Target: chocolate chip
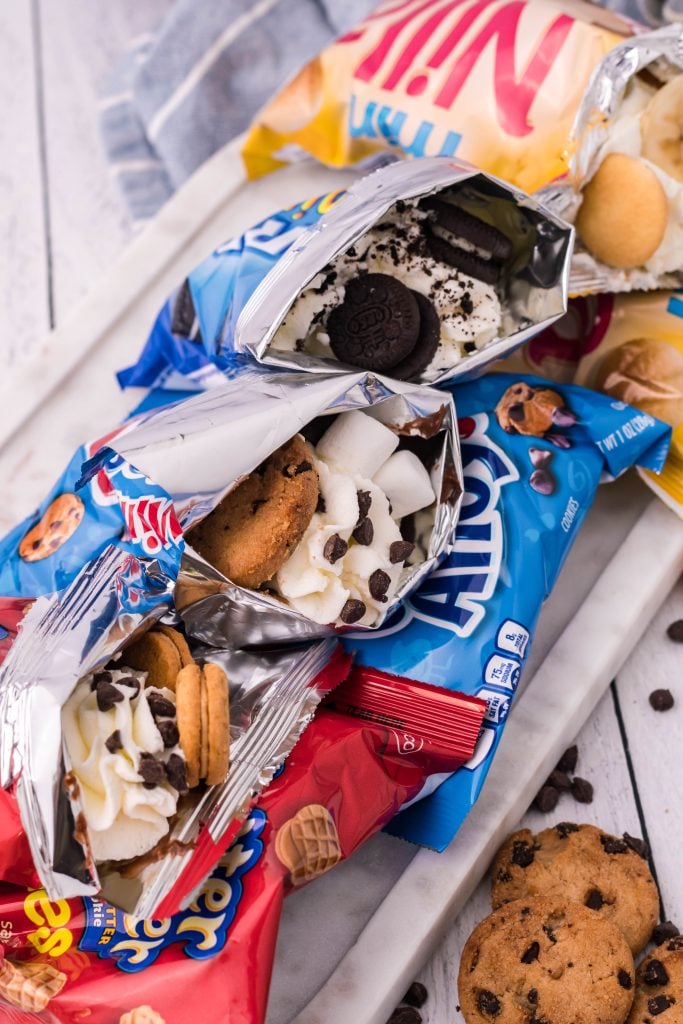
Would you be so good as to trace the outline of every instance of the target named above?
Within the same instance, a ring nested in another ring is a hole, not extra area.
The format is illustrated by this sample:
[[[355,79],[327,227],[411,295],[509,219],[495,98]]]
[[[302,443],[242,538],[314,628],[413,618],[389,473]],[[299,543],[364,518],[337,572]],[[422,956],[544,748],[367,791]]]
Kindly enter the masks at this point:
[[[179,741],[179,733],[178,728],[175,722],[170,720],[164,720],[157,723],[157,727],[163,741],[165,749],[171,748],[177,745]]]
[[[294,472],[294,477],[310,471],[313,467],[311,462],[307,460],[303,460],[302,462],[297,465]]]
[[[546,785],[552,786],[559,790],[570,790],[571,786],[571,781],[567,773],[557,769],[555,769],[549,776],[546,781]]]
[[[617,976],[618,982],[621,987],[627,990],[631,989],[633,983],[632,978],[629,972],[624,969],[619,969]]]
[[[329,537],[324,546],[323,553],[326,560],[332,564],[335,563],[347,553],[348,549],[348,544],[337,532]]]
[[[372,521],[366,517],[361,519],[353,531],[352,535],[358,544],[367,546],[372,543],[374,536],[374,529]]]
[[[571,792],[574,799],[581,803],[588,804],[592,803],[593,799],[593,786],[589,781],[580,777],[574,777],[571,783]]]
[[[317,503],[316,508],[316,512],[322,514],[326,513],[326,505],[325,500],[322,494],[319,494]]]
[[[130,697],[131,700],[136,697],[140,690],[140,683],[138,679],[132,676],[122,676],[117,681],[117,685],[126,687],[135,691]]]
[[[159,761],[150,753],[142,752],[140,755],[138,773],[143,779],[146,788],[153,788],[163,782],[165,777],[165,768],[163,763]]]
[[[597,889],[591,889],[587,894],[583,904],[590,909],[595,910],[600,910],[604,903],[603,894]]]
[[[649,961],[642,975],[644,983],[650,986],[661,986],[666,985],[669,981],[669,976],[663,963],[656,958]]]
[[[511,858],[512,863],[523,868],[530,866],[534,862],[535,854],[533,847],[525,841],[517,840],[513,844],[513,848]]]
[[[544,469],[539,469],[534,470],[529,479],[530,486],[537,492],[545,496],[551,495],[555,492],[556,486],[556,480],[552,473]]]
[[[662,712],[666,711],[672,708],[674,704],[674,699],[669,689],[662,688],[652,691],[649,696],[649,703],[655,711]]]
[[[363,601],[355,599],[348,599],[341,610],[340,617],[343,623],[348,624],[352,624],[360,620],[364,615],[366,611],[366,606]]]
[[[540,946],[538,942],[534,941],[525,951],[520,958],[521,962],[525,964],[530,964],[539,958]]]
[[[512,875],[505,869],[501,868],[498,872],[496,877],[498,882],[506,883],[512,881]]]
[[[114,730],[105,741],[105,746],[108,751],[113,754],[123,748],[121,734],[119,730]]]
[[[532,1005],[536,1005],[538,1001],[538,993],[536,988],[531,988],[527,994],[527,1001]]]
[[[106,670],[102,670],[95,673],[91,679],[90,686],[91,691],[96,689],[97,685],[102,682],[111,682],[113,677],[110,671]]]
[[[483,989],[477,993],[477,1006],[480,1012],[490,1016],[496,1016],[500,1013],[501,1007],[499,999],[490,991]]]
[[[537,794],[534,800],[534,807],[542,813],[548,813],[554,810],[557,805],[560,795],[558,789],[551,785],[544,785]]]
[[[259,508],[265,504],[265,499],[256,499],[252,501],[251,508],[251,514],[255,515]]]
[[[656,946],[679,935],[679,930],[676,925],[669,921],[665,921],[656,925],[652,933],[651,940]]]
[[[531,447],[528,452],[531,463],[536,468],[545,468],[553,457],[554,453],[550,450]]]
[[[614,837],[602,835],[600,837],[600,841],[604,849],[607,854],[621,854],[628,851],[628,847],[626,843]]]
[[[649,859],[649,848],[647,844],[643,839],[631,836],[631,835],[625,832],[623,835],[623,839],[627,846],[645,860]]]
[[[557,939],[554,932],[551,926],[547,925],[543,925],[542,928],[547,937],[552,944],[557,944]]]
[[[669,995],[660,995],[649,999],[647,1004],[649,1013],[656,1016],[666,1011],[670,1006],[674,1005],[676,1001],[674,997]]]
[[[564,751],[555,768],[560,771],[572,773],[574,772],[578,761],[578,749],[577,745],[572,745]]]
[[[357,490],[357,498],[359,510],[359,522],[367,516],[372,503],[371,492],[364,490]]]
[[[428,992],[426,988],[421,982],[413,982],[403,998],[403,1002],[410,1006],[418,1008],[422,1007],[426,1002],[428,998]]]
[[[673,937],[667,942],[666,947],[667,951],[672,951],[679,950],[683,949],[683,936],[679,934]]]
[[[111,710],[115,704],[124,701],[124,696],[116,686],[110,682],[103,681],[97,684],[96,690],[97,700],[97,704],[99,711],[104,712]]]
[[[514,422],[523,422],[525,417],[524,406],[520,403],[515,403],[509,407],[508,413],[510,419]]]
[[[179,793],[183,793],[188,790],[187,781],[187,770],[185,761],[179,754],[171,754],[165,766],[166,777],[170,785]]]
[[[414,544],[404,540],[400,540],[391,543],[389,551],[389,559],[391,564],[398,564],[403,563],[408,559],[415,549]]]
[[[394,1010],[386,1024],[421,1024],[423,1018],[416,1008],[409,1006],[400,1006]]]
[[[370,593],[374,600],[384,603],[388,600],[386,596],[388,590],[391,584],[391,578],[389,574],[380,569],[376,569],[370,576],[368,580],[368,585]]]
[[[560,838],[567,838],[568,835],[579,831],[580,826],[570,822],[560,822],[554,827]]]
[[[146,696],[150,710],[155,719],[158,717],[171,718],[175,716],[176,712],[174,704],[162,695],[153,691],[147,691]]]
[[[679,643],[683,643],[683,619],[679,619],[671,623],[667,629],[667,636],[673,641]]]
[[[467,316],[471,315],[474,309],[474,304],[471,296],[469,292],[465,292],[462,296],[460,302],[462,312]],[[476,347],[476,343],[470,342],[465,345],[466,351],[470,345],[469,351],[473,351]]]

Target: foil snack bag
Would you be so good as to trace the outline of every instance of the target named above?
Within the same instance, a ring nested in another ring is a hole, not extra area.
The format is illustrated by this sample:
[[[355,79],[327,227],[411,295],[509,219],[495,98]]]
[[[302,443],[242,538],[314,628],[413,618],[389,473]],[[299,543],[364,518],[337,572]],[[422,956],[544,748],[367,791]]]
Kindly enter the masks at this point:
[[[632,31],[632,25],[590,4],[564,0],[390,0],[314,59],[262,110],[247,136],[242,153],[251,178],[308,155],[330,166],[366,165],[387,152],[410,156],[455,155],[530,192],[567,173],[569,157],[570,131],[592,71],[608,51]]]

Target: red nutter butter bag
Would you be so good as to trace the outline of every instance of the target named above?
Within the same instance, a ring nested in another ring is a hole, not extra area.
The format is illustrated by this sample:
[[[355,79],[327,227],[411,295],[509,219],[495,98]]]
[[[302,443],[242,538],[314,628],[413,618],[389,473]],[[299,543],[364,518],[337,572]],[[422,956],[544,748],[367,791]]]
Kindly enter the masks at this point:
[[[472,756],[485,711],[484,701],[359,666],[319,709],[278,776],[251,811],[228,853],[185,910],[168,919],[141,922],[90,896],[50,902],[44,891],[0,885],[0,1019],[4,1023],[83,1024],[130,1024],[261,1024],[264,1018],[283,897],[325,873],[356,850],[422,788],[429,775],[453,771]]]

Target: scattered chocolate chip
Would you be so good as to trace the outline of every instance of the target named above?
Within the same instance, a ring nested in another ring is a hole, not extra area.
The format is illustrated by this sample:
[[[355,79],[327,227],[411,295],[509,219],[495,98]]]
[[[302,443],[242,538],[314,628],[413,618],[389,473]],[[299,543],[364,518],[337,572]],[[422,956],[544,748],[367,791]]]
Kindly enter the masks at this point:
[[[540,789],[535,798],[533,804],[536,809],[543,813],[549,813],[555,809],[559,800],[559,793],[558,789],[551,785],[546,784]]]
[[[671,623],[667,629],[667,636],[673,641],[679,643],[683,643],[683,619],[679,619]]]
[[[525,917],[529,915],[530,913],[530,907],[526,906],[525,906],[520,909],[520,917]]]
[[[117,685],[126,687],[135,691],[130,697],[131,700],[136,697],[140,690],[140,683],[138,679],[133,676],[122,676],[117,681]]]
[[[296,466],[295,470],[294,475],[297,476],[310,471],[313,467],[311,462],[307,460],[304,460]]]
[[[316,512],[322,514],[326,513],[326,505],[325,500],[322,494],[319,494],[317,503],[316,508]]]
[[[421,1024],[422,1020],[422,1016],[417,1009],[411,1006],[400,1006],[395,1009],[388,1020],[387,1024]]]
[[[549,776],[546,781],[546,785],[552,786],[561,791],[570,790],[571,786],[571,780],[566,772],[555,769]]]
[[[669,921],[665,921],[656,925],[652,933],[651,940],[656,946],[679,935],[679,930],[676,925]]]
[[[415,549],[415,544],[404,540],[400,540],[391,543],[389,551],[389,559],[392,564],[398,564],[403,563],[408,559]]]
[[[597,889],[591,889],[587,894],[583,904],[590,909],[597,911],[601,909],[605,901],[604,901],[602,893]]]
[[[348,599],[341,610],[340,617],[343,623],[348,624],[352,624],[360,620],[364,615],[366,611],[366,606],[363,601],[355,599]]]
[[[146,695],[150,710],[155,719],[159,717],[167,718],[171,718],[175,717],[176,709],[173,703],[168,699],[162,695],[153,691],[147,691]]]
[[[477,1006],[480,1012],[492,1016],[496,1016],[500,1013],[501,1007],[499,999],[490,991],[483,989],[477,993]]]
[[[623,841],[610,836],[605,836],[600,836],[600,841],[604,849],[607,854],[619,854],[627,852],[628,848],[627,844]]]
[[[683,949],[683,936],[679,934],[679,935],[673,937],[667,942],[666,947],[667,951],[672,951],[679,950]]]
[[[655,958],[648,962],[642,976],[645,983],[650,986],[661,986],[666,985],[669,981],[669,976],[662,962]]]
[[[627,990],[631,989],[633,984],[632,978],[629,972],[624,969],[619,969],[617,976],[618,982],[621,987]]]
[[[91,690],[95,690],[98,684],[104,682],[112,682],[112,674],[107,670],[102,670],[95,673],[91,679],[90,688]]]
[[[418,1008],[422,1007],[426,1002],[428,998],[428,992],[426,988],[422,983],[416,981],[411,984],[402,1001],[410,1006]]]
[[[368,580],[368,586],[370,593],[374,600],[385,603],[388,600],[386,596],[388,590],[391,583],[391,578],[389,574],[380,569],[376,569],[370,576]]]
[[[572,745],[564,751],[555,768],[560,771],[572,773],[575,771],[578,760],[578,749],[577,745]]]
[[[163,762],[157,761],[155,757],[151,753],[143,752],[140,755],[138,773],[143,779],[146,788],[153,788],[163,782],[165,777],[165,768]]]
[[[372,503],[372,498],[370,492],[365,490],[357,490],[357,498],[359,510],[359,521],[367,517],[369,511]]]
[[[543,925],[542,928],[548,939],[552,944],[556,944],[557,940],[554,931],[552,927],[548,925]]]
[[[97,700],[97,704],[99,711],[104,712],[111,710],[115,704],[124,700],[124,696],[120,691],[113,683],[104,681],[97,684],[96,690]]]
[[[535,853],[533,847],[525,841],[518,840],[513,843],[513,848],[511,858],[512,863],[523,868],[527,867],[534,861]]]
[[[374,528],[371,520],[367,517],[361,519],[354,529],[352,535],[358,544],[367,546],[372,543],[374,536]]]
[[[187,783],[187,773],[186,762],[179,754],[172,753],[165,765],[165,771],[168,782],[177,792],[182,793],[186,792],[188,788]]]
[[[626,845],[646,861],[649,857],[649,848],[647,843],[643,839],[632,836],[626,832],[623,835],[623,839]]]
[[[121,734],[119,730],[114,730],[105,742],[105,746],[108,751],[113,754],[123,748]]]
[[[179,731],[175,722],[167,719],[157,723],[157,727],[163,741],[165,749],[171,748],[175,746],[179,743]]]
[[[501,867],[498,872],[496,877],[498,882],[506,883],[512,881],[512,875],[508,871]]]
[[[651,706],[655,711],[662,712],[666,711],[672,708],[674,704],[674,699],[670,690],[663,688],[652,691],[649,696],[649,702]]]
[[[674,1005],[676,1001],[674,997],[669,995],[659,995],[649,999],[647,1004],[649,1013],[656,1016],[666,1011],[670,1006]]]
[[[536,468],[545,468],[553,457],[554,453],[550,450],[531,447],[528,452],[531,463]]]
[[[580,827],[574,823],[568,822],[560,822],[554,827],[560,838],[567,838],[568,835],[579,831]]]
[[[525,964],[530,964],[539,958],[540,946],[538,942],[534,941],[525,951],[520,958],[521,962]]]
[[[555,492],[556,486],[556,481],[554,475],[547,470],[538,468],[534,470],[529,479],[530,486],[537,492],[545,496],[551,495]]]
[[[588,804],[592,803],[593,799],[593,786],[589,781],[580,777],[574,777],[571,783],[571,792],[574,799],[581,803]]]
[[[536,988],[531,988],[527,994],[527,1001],[532,1005],[536,1005],[538,1001],[538,993]]]
[[[326,560],[332,564],[335,563],[347,553],[348,549],[348,544],[337,532],[329,537],[324,546],[323,553]]]

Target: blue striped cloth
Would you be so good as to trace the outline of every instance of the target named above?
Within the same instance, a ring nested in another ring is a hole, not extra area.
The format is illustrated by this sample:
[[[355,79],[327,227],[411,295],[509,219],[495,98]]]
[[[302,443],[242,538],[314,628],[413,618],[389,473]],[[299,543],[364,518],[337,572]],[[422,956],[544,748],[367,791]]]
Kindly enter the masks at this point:
[[[377,5],[377,0],[176,0],[156,34],[134,38],[114,71],[100,114],[106,149],[134,221],[143,221],[152,217],[175,190],[215,151],[247,128],[254,115],[292,75],[336,36],[347,30]],[[606,6],[653,25],[661,24],[664,17],[683,18],[683,0],[660,0],[604,0]]]

